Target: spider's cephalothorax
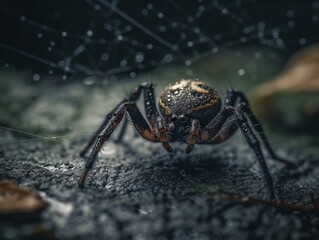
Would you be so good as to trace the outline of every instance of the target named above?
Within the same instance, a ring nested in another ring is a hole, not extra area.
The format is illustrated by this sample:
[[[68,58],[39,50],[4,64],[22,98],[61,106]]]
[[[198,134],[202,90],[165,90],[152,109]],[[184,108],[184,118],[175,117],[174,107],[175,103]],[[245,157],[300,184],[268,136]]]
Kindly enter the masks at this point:
[[[172,84],[168,85],[160,95],[158,105],[168,129],[172,141],[180,141],[188,135],[187,129],[192,119],[196,119],[204,126],[221,110],[221,100],[217,92],[206,83],[198,80],[184,80],[184,79]]]
[[[147,140],[154,142],[161,142],[163,146],[170,153],[172,150],[169,142],[178,141],[187,143],[186,152],[190,153],[196,144],[215,144],[223,142],[231,137],[239,127],[245,137],[248,144],[254,151],[263,171],[267,185],[269,196],[272,200],[275,198],[272,180],[270,174],[260,147],[260,141],[261,139],[271,157],[276,160],[288,164],[292,164],[285,160],[278,158],[273,151],[264,133],[261,125],[251,110],[247,99],[241,91],[231,90],[227,92],[224,106],[222,107],[221,100],[217,92],[204,82],[197,80],[180,80],[174,84],[168,85],[160,95],[158,104],[160,111],[158,111],[154,95],[154,85],[150,83],[142,83],[130,94],[128,98],[120,102],[110,113],[105,116],[105,120],[97,130],[83,150],[80,155],[84,156],[93,145],[92,151],[86,163],[84,171],[79,182],[79,186],[83,186],[86,178],[98,155],[104,142],[106,142],[124,117],[125,122],[118,138],[121,139],[127,125],[126,116],[130,117],[132,123],[139,134]],[[140,112],[135,102],[140,96],[143,91],[144,95],[144,102],[146,118]],[[259,136],[260,140],[256,137]]]
[[[172,116],[177,117],[182,115],[186,117],[191,118],[198,119],[202,124],[207,122],[220,111],[221,105],[221,100],[218,94],[214,89],[210,87],[205,83],[201,81],[197,80],[182,80],[172,85],[167,86],[164,91],[160,94],[159,101],[159,107],[163,116],[166,117]]]

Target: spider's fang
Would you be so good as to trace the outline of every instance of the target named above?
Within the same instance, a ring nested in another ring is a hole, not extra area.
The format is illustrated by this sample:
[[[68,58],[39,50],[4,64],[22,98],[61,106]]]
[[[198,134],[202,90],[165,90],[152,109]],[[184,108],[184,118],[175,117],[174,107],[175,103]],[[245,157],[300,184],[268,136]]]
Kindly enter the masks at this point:
[[[188,145],[186,149],[186,153],[188,153],[192,152],[193,149],[195,145],[193,144],[189,144],[191,145]]]
[[[173,151],[171,147],[168,142],[163,142],[163,145],[165,149],[169,152],[172,152]]]

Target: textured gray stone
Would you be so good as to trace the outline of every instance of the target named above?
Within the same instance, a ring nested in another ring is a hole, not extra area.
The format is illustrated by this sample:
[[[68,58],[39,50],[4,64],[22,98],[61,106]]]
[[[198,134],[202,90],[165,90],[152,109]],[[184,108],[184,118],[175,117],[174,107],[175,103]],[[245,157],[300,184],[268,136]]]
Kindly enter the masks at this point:
[[[242,135],[238,134],[224,144],[212,146],[198,146],[193,153],[188,155],[184,153],[185,144],[173,144],[175,151],[171,154],[165,152],[160,144],[153,144],[135,136],[133,131],[129,130],[122,144],[117,143],[113,140],[106,144],[95,167],[89,176],[84,189],[80,189],[76,186],[85,161],[77,155],[106,112],[112,108],[125,93],[124,89],[131,89],[133,84],[122,81],[120,87],[116,84],[98,87],[89,87],[75,82],[62,86],[46,83],[27,86],[28,94],[12,99],[19,108],[19,114],[11,123],[8,116],[13,114],[12,106],[4,105],[5,100],[1,96],[1,107],[6,116],[0,119],[3,126],[46,136],[66,136],[58,138],[23,141],[20,140],[34,137],[3,129],[0,133],[0,179],[14,179],[23,185],[27,185],[37,190],[49,204],[49,208],[44,212],[40,222],[21,225],[4,222],[0,222],[0,238],[9,239],[39,236],[43,238],[75,239],[204,239],[318,239],[318,212],[305,213],[300,211],[275,207],[269,204],[247,203],[225,200],[223,193],[227,193],[266,199],[268,195],[261,171],[253,153],[245,143]],[[291,139],[289,135],[278,133],[270,133],[271,138],[279,155],[297,164],[297,169],[288,169],[284,166],[267,158],[270,171],[275,183],[276,196],[288,202],[303,205],[311,205],[309,194],[313,191],[318,198],[319,159],[315,152],[308,151],[307,146],[297,147],[303,143]],[[7,89],[24,87],[23,80],[17,78]],[[309,142],[309,138],[305,137],[299,141]],[[23,104],[29,107],[20,108]],[[311,150],[314,144],[309,144]]]

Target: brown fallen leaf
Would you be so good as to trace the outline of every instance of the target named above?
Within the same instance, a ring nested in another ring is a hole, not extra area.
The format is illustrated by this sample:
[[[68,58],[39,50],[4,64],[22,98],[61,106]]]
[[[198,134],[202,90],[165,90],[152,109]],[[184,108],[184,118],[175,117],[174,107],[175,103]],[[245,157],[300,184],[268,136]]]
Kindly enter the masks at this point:
[[[47,203],[43,201],[40,195],[36,192],[26,187],[22,187],[18,186],[16,182],[8,180],[0,181],[0,218],[7,217],[20,218],[16,220],[23,220],[21,218],[25,218],[36,217],[47,207]]]
[[[298,92],[319,93],[319,44],[317,44],[304,49],[297,53],[291,58],[282,72],[272,81],[262,84],[253,92],[260,98],[268,97],[275,94],[285,92]]]
[[[273,80],[257,87],[251,94],[252,106],[257,115],[262,119],[271,122],[280,124],[284,126],[288,126],[297,129],[303,129],[307,127],[312,127],[313,123],[318,122],[319,112],[319,44],[316,44],[303,49],[294,55],[288,62],[286,66],[280,74]]]

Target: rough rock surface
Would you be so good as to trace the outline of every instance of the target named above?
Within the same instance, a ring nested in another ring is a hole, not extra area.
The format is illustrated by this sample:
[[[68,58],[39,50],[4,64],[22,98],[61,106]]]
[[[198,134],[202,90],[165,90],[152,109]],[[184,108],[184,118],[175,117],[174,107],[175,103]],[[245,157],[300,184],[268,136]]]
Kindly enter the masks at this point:
[[[90,135],[96,128],[104,113],[111,109],[125,93],[124,89],[131,89],[132,84],[118,86],[114,85],[98,88],[73,83],[60,86],[46,83],[35,85],[26,84],[24,79],[13,80],[5,84],[7,97],[12,95],[19,89],[24,88],[25,95],[11,100],[16,103],[6,104],[7,99],[3,94],[1,98],[1,107],[6,116],[1,118],[2,129],[0,133],[0,179],[15,179],[19,184],[29,186],[38,191],[49,204],[40,221],[21,225],[13,222],[0,221],[0,239],[8,239],[31,238],[35,237],[52,239],[184,239],[316,239],[319,235],[318,211],[307,212],[277,207],[270,204],[242,203],[225,199],[224,193],[267,199],[267,192],[261,171],[253,153],[246,144],[241,134],[237,134],[230,140],[220,145],[210,146],[198,146],[192,154],[185,154],[185,144],[173,144],[175,151],[171,154],[165,152],[160,144],[152,144],[134,135],[133,131],[129,130],[122,144],[115,142],[116,137],[106,144],[94,169],[89,176],[84,189],[78,189],[77,184],[84,162],[78,155]],[[297,168],[289,169],[280,163],[273,161],[267,157],[267,162],[274,180],[277,198],[302,206],[311,206],[311,193],[318,199],[319,158],[315,151],[308,150],[306,145],[299,142],[290,141],[292,137],[281,134],[269,133],[276,151],[279,155],[297,164]],[[7,130],[8,128],[44,136],[55,136],[55,138],[41,138]],[[19,115],[14,118],[14,109],[19,109]]]

